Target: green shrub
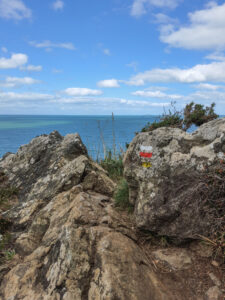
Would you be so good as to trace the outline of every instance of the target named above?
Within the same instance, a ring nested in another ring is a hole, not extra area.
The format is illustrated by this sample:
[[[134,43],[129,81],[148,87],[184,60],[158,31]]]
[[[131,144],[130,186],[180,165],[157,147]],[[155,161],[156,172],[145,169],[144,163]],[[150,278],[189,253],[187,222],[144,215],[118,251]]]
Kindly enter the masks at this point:
[[[133,210],[133,206],[130,204],[129,199],[129,189],[127,181],[124,179],[122,179],[119,183],[114,195],[115,205],[115,206],[125,210],[126,209],[130,212],[134,211]]]
[[[205,123],[215,119],[219,117],[218,116],[215,112],[214,110],[215,106],[215,103],[212,103],[210,107],[205,107],[204,109],[204,106],[200,104],[196,104],[193,102],[189,103],[191,104],[187,104],[184,110],[184,120],[183,122],[185,126],[185,130],[186,130],[193,124],[197,126],[199,126]]]
[[[159,121],[156,121],[152,123],[148,123],[142,130],[142,132],[151,131],[161,127],[168,127],[179,128],[185,130],[185,131],[189,129],[192,124],[198,126],[215,119],[219,116],[214,112],[215,104],[216,103],[212,103],[210,107],[204,107],[203,105],[192,102],[189,104],[187,104],[183,111],[178,111],[175,107],[175,102],[171,102],[171,109],[163,114]]]

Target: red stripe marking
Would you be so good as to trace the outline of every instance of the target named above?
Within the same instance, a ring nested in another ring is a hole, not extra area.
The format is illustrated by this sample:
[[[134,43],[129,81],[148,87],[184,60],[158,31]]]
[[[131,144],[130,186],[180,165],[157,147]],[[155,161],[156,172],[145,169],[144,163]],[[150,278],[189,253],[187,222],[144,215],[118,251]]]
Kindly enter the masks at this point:
[[[142,157],[151,158],[153,154],[152,153],[148,153],[140,152],[140,156]]]

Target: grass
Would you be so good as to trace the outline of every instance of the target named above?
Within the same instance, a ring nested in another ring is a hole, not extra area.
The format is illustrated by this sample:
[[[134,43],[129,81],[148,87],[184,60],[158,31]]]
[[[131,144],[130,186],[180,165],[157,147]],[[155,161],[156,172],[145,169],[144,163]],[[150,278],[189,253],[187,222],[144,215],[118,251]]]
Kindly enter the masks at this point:
[[[122,179],[123,175],[123,165],[122,156],[120,155],[114,156],[112,155],[112,151],[108,151],[105,158],[104,159],[100,161],[100,165],[107,171],[109,176],[113,181],[118,182]]]
[[[126,210],[131,213],[134,209],[133,205],[130,204],[129,199],[129,189],[127,181],[123,178],[118,184],[117,188],[114,194],[115,206],[121,209]]]

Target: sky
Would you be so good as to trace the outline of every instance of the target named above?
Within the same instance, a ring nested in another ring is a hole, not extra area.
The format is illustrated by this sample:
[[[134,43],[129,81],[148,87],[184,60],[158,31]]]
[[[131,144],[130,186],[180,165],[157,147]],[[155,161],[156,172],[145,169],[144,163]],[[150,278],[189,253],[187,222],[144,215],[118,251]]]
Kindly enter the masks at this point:
[[[145,0],[47,0],[43,1],[29,0],[0,0],[0,114],[67,115],[107,115],[113,112],[117,115],[149,115],[160,114],[169,109],[171,102],[175,102],[178,111],[192,101],[208,106],[214,101],[216,105],[216,112],[225,115],[225,1]]]

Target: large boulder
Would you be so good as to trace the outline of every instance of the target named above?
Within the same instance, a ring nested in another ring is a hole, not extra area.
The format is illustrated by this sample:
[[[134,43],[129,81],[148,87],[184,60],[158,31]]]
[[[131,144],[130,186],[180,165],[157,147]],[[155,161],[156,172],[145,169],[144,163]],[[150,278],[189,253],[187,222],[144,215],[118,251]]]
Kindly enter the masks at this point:
[[[127,151],[124,160],[125,174],[129,187],[130,202],[135,206],[135,213],[136,223],[138,227],[143,229],[174,238],[178,241],[196,238],[200,235],[208,236],[212,227],[215,225],[215,216],[209,208],[206,209],[207,203],[199,196],[192,196],[197,193],[201,183],[199,179],[204,177],[210,169],[224,159],[225,147],[225,118],[221,118],[210,122],[203,125],[196,131],[191,134],[175,128],[160,128],[151,132],[140,133],[134,138]]]
[[[128,300],[162,300],[175,299],[158,280],[147,258],[136,242],[137,238],[133,232],[130,218],[114,210],[111,196],[114,190],[115,185],[108,177],[104,170],[90,159],[85,148],[77,134],[67,135],[64,139],[58,132],[54,132],[49,135],[43,135],[32,140],[30,144],[22,146],[16,154],[8,154],[0,160],[0,171],[8,177],[8,183],[19,189],[18,204],[0,215],[11,223],[11,242],[15,254],[11,262],[4,266],[0,266],[0,299],[5,300],[21,299],[28,300],[111,300],[115,299]]]

